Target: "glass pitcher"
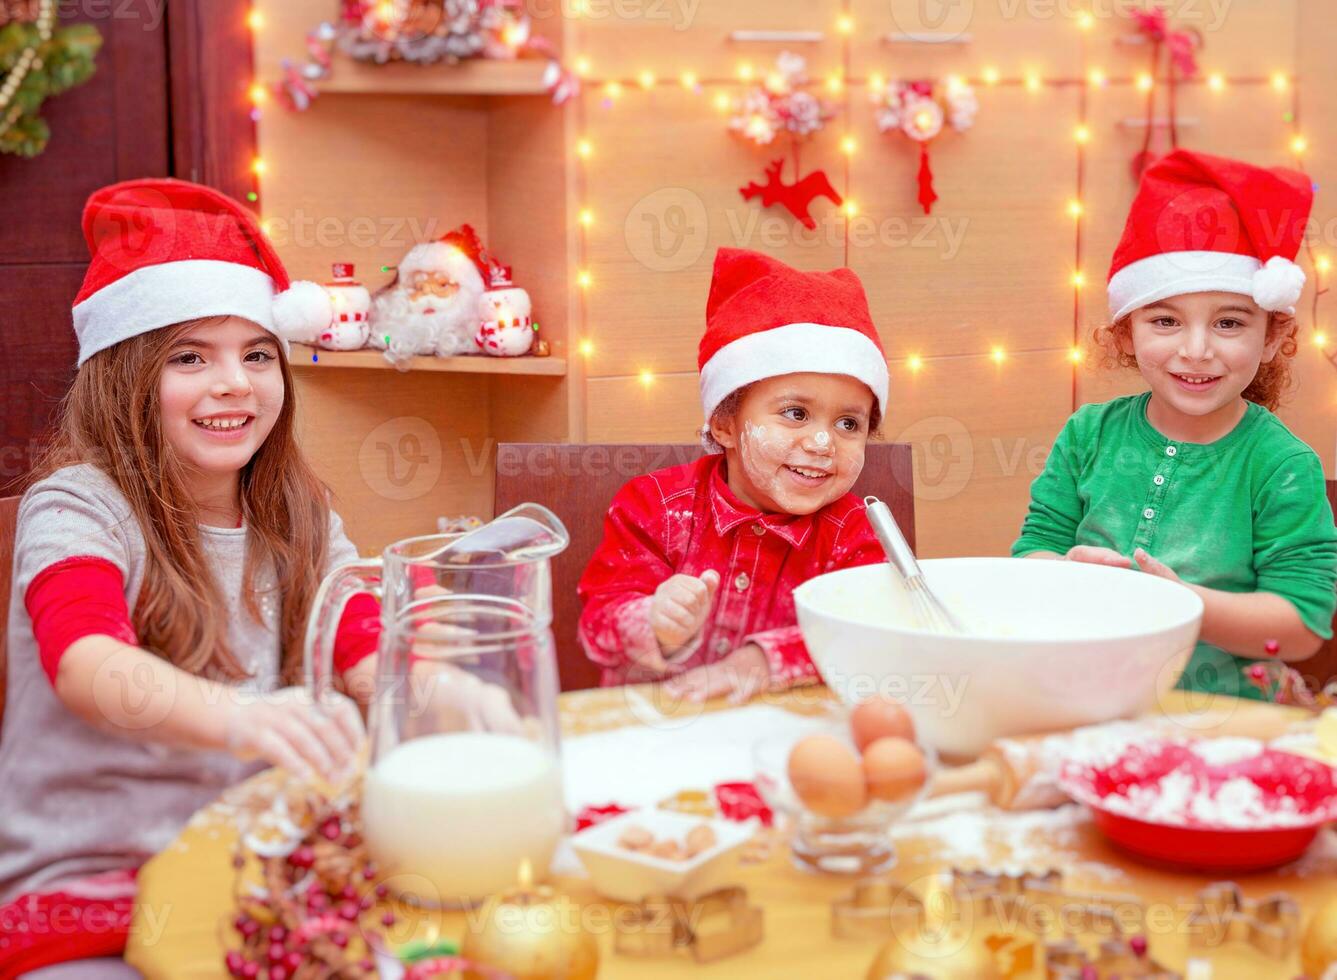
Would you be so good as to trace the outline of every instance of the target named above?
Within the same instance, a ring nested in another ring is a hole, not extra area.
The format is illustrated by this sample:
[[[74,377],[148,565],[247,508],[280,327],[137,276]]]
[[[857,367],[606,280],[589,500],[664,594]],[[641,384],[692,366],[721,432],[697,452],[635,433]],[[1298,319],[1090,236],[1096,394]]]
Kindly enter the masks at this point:
[[[370,758],[364,784],[362,812],[365,840],[392,888],[407,898],[432,906],[465,907],[513,884],[526,861],[536,877],[544,876],[565,826],[557,706],[558,679],[552,634],[550,561],[570,541],[560,521],[543,507],[524,505],[471,532],[415,537],[390,545],[380,558],[336,568],[321,585],[307,632],[307,680],[318,699],[331,688],[333,639],[345,601],[356,591],[371,591],[381,599],[382,637],[368,724]]]

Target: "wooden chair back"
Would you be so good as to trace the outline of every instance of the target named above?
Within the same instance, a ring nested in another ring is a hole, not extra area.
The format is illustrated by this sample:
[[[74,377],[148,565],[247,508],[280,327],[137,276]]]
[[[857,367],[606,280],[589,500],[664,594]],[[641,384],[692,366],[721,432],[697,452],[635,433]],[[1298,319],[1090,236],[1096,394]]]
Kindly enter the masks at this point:
[[[21,496],[0,498],[0,722],[3,721],[6,691],[7,635],[14,547],[16,535],[18,508]]]
[[[494,502],[496,514],[528,501],[541,502],[559,515],[571,534],[571,546],[553,562],[554,633],[563,691],[598,686],[600,669],[585,656],[576,635],[581,606],[575,587],[602,537],[604,517],[615,493],[632,478],[662,468],[696,461],[704,452],[699,445],[678,445],[502,443],[497,448]],[[852,491],[860,496],[874,495],[887,502],[913,548],[914,544],[913,471],[911,448],[908,444],[870,443],[864,470]]]

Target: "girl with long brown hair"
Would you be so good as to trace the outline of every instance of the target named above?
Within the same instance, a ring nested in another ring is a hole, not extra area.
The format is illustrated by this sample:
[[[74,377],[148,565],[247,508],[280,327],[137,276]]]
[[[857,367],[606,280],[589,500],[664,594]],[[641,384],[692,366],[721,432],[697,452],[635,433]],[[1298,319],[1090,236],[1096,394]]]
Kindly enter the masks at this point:
[[[183,181],[159,180],[116,184],[91,196],[83,225],[93,259],[73,312],[80,363],[53,441],[20,505],[8,637],[9,680],[0,754],[0,976],[135,976],[120,959],[138,865],[166,845],[198,808],[268,763],[333,779],[349,767],[363,738],[360,714],[346,697],[316,706],[299,684],[305,625],[314,594],[326,570],[357,557],[322,485],[295,444],[293,387],[284,334],[305,334],[330,316],[322,290],[310,283],[292,284],[250,212],[221,194]],[[349,603],[341,623],[336,659],[346,681],[370,671],[378,634],[375,599],[361,595]]]
[[[1113,262],[1109,281],[1110,325],[1096,332],[1111,361],[1140,370],[1149,392],[1080,408],[1060,433],[1044,470],[1033,485],[1030,509],[1012,554],[1019,557],[1058,558],[1131,568],[1188,585],[1204,602],[1200,640],[1178,682],[1182,688],[1258,697],[1248,673],[1260,659],[1304,660],[1329,636],[1337,596],[1337,539],[1319,457],[1273,414],[1290,380],[1290,360],[1296,353],[1294,308],[1306,280],[1295,261],[1312,203],[1312,184],[1305,175],[1180,150],[1147,169]]]

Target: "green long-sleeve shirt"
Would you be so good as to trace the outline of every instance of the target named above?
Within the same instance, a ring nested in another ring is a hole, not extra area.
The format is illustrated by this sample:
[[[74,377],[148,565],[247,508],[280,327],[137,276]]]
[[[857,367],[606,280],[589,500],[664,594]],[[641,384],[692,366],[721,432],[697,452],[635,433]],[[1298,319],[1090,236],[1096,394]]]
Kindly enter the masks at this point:
[[[1012,554],[1018,558],[1041,550],[1064,554],[1075,545],[1105,546],[1131,558],[1138,546],[1176,572],[1184,581],[1213,589],[1241,593],[1265,591],[1281,595],[1296,607],[1306,628],[1321,637],[1330,638],[1337,595],[1337,536],[1319,457],[1271,412],[1251,402],[1239,424],[1225,437],[1208,445],[1167,440],[1146,419],[1147,393],[1080,407],[1060,432],[1043,471],[1033,483],[1030,507]],[[1251,661],[1199,642],[1179,686],[1249,697],[1258,695],[1242,673]]]

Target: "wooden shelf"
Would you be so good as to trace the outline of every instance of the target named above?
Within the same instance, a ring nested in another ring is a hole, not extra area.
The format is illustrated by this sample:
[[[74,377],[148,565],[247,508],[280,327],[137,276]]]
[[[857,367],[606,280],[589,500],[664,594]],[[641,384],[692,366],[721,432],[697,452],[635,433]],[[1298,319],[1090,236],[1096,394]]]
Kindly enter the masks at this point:
[[[329,77],[315,82],[314,87],[322,94],[427,94],[479,96],[547,95],[544,75],[548,61],[540,58],[505,61],[476,59],[454,64],[417,65],[397,62],[378,66],[338,56]]]
[[[410,359],[408,371],[417,372],[460,373],[464,374],[560,377],[567,374],[567,362],[563,358],[526,356],[516,357],[497,357],[481,355],[446,357],[419,356]],[[294,343],[292,347],[291,364],[294,370],[307,371],[342,369],[398,371],[379,350],[332,351]]]

